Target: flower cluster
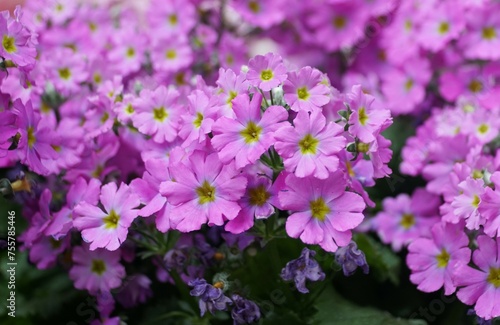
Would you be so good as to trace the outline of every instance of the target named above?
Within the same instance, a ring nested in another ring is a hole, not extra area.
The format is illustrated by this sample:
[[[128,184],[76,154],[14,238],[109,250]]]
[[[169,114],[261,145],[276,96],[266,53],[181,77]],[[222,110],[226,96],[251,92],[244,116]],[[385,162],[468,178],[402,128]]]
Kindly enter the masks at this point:
[[[145,301],[152,295],[150,269],[133,264],[137,257],[152,257],[151,268],[160,282],[193,287],[190,295],[198,297],[201,314],[230,309],[235,325],[260,319],[259,307],[239,288],[227,297],[217,281],[213,286],[204,281],[222,265],[230,271],[245,260],[242,252],[265,249],[270,240],[287,236],[301,241],[302,255],[284,266],[281,279],[294,282],[300,292],[307,293],[306,280],[319,281],[326,277],[308,244],[334,254],[347,276],[359,268],[368,273],[367,259],[352,240],[352,230],[360,225],[373,231],[395,251],[408,250],[406,261],[412,272],[410,280],[426,293],[443,289],[473,307],[478,316],[487,320],[499,316],[500,264],[500,155],[500,103],[500,35],[499,2],[491,0],[465,1],[320,0],[316,1],[250,0],[175,0],[121,1],[45,0],[27,2],[24,8],[0,14],[0,168],[9,172],[0,183],[0,193],[21,203],[29,226],[20,238],[32,261],[40,270],[64,264],[75,286],[95,296],[112,295],[111,301],[99,301],[100,323],[115,321],[115,300],[127,309]],[[384,131],[393,123],[392,116],[412,115],[416,132],[402,148],[401,173],[422,179],[422,187],[380,201],[366,190],[391,173],[392,144]],[[365,218],[366,212],[375,212],[374,218]]]

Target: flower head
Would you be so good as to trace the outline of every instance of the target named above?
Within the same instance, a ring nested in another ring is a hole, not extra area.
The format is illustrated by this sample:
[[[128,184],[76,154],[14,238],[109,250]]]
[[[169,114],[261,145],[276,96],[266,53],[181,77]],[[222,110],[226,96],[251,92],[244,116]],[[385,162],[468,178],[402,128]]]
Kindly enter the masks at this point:
[[[305,285],[307,280],[312,281],[320,281],[324,280],[325,276],[318,263],[314,258],[316,252],[307,248],[304,248],[301,253],[300,257],[294,260],[288,262],[281,272],[281,278],[286,281],[294,281],[295,284],[298,291],[304,294],[310,292]]]

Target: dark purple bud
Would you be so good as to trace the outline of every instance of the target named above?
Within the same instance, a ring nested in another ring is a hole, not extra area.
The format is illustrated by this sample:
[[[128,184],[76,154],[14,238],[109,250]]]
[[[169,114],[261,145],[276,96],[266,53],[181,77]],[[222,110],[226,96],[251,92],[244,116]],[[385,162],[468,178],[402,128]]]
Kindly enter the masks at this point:
[[[472,316],[476,316],[476,321],[477,325],[492,325],[493,323],[493,321],[491,320],[486,320],[478,316],[474,310],[475,309],[470,309],[467,311],[467,315]]]
[[[246,324],[258,321],[261,316],[260,311],[257,305],[252,301],[245,299],[240,296],[235,294],[232,298],[234,304],[234,308],[232,310],[231,314],[235,325]]]
[[[310,291],[305,287],[306,280],[315,281],[320,281],[324,280],[325,276],[316,260],[313,259],[316,253],[316,252],[307,248],[303,248],[300,258],[288,262],[286,266],[282,269],[281,276],[283,280],[288,281],[294,281],[297,288],[299,292],[303,293],[307,293]]]
[[[369,267],[366,261],[365,255],[362,251],[358,249],[357,245],[353,240],[346,246],[340,247],[335,254],[336,262],[342,266],[343,272],[345,276],[352,276],[358,267],[362,268],[363,272],[367,275],[369,271]]]

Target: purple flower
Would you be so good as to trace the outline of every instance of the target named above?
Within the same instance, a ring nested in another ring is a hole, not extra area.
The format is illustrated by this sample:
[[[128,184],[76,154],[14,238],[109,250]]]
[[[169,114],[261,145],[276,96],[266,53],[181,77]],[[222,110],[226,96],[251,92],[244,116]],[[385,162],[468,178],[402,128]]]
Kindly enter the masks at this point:
[[[200,297],[199,303],[200,313],[202,317],[207,310],[213,315],[216,309],[221,311],[226,310],[228,304],[232,304],[231,299],[224,295],[219,282],[214,285],[209,284],[203,279],[198,278],[187,283],[193,288],[190,292],[191,296]]]
[[[353,275],[357,268],[361,267],[364,273],[368,275],[369,269],[365,255],[359,248],[358,250],[357,244],[352,240],[347,246],[341,247],[337,250],[335,254],[335,258],[336,262],[342,266],[343,272],[345,276],[349,276]]]
[[[305,283],[307,279],[311,281],[320,281],[324,280],[325,276],[320,267],[318,263],[313,258],[316,252],[307,248],[303,248],[300,258],[288,262],[286,266],[282,270],[281,274],[281,278],[286,281],[290,281],[294,280],[296,286],[299,292],[303,293],[307,293],[310,291],[306,288]]]
[[[245,324],[256,322],[261,316],[260,311],[256,303],[252,301],[245,299],[240,296],[235,294],[236,295],[232,295],[232,299],[234,304],[234,308],[232,310],[231,315],[234,321],[234,325]]]

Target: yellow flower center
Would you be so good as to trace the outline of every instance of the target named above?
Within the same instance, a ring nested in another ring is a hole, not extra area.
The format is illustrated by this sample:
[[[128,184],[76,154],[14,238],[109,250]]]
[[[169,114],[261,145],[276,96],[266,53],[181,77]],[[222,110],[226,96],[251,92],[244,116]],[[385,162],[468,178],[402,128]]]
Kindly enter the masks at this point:
[[[197,116],[193,123],[194,124],[196,128],[200,128],[204,117],[202,113],[198,112],[197,111]]]
[[[99,73],[95,73],[93,76],[93,79],[96,84],[100,84],[102,81],[102,77]]]
[[[226,102],[228,104],[232,107],[232,101],[238,94],[238,93],[234,91],[230,91],[228,95],[228,98]]]
[[[125,111],[129,114],[131,114],[135,112],[134,108],[133,108],[132,104],[129,103],[126,107]]]
[[[251,205],[256,206],[263,206],[271,196],[270,194],[263,185],[262,185],[257,186],[257,187],[249,189],[249,201]]]
[[[273,78],[273,74],[272,70],[268,69],[267,70],[263,70],[261,73],[261,76],[260,76],[263,81],[268,81],[272,79]]]
[[[310,96],[310,95],[306,87],[305,86],[297,89],[297,94],[299,99],[302,100],[307,100]]]
[[[353,171],[351,163],[348,161],[346,161],[346,165],[347,171],[350,177],[354,177],[355,176],[355,172]]]
[[[484,134],[488,132],[489,128],[490,127],[486,124],[485,123],[481,124],[478,128],[478,132],[481,134]]]
[[[368,143],[365,143],[359,142],[356,147],[357,151],[361,153],[366,153],[368,152],[370,148]]]
[[[412,79],[408,79],[405,84],[404,86],[406,91],[408,91],[412,89],[413,88],[414,82]]]
[[[331,211],[327,204],[326,204],[322,198],[317,198],[319,199],[310,202],[310,208],[312,216],[313,217],[321,221],[325,221],[326,215],[330,213]]]
[[[368,115],[367,115],[365,107],[361,107],[358,112],[358,119],[361,125],[365,126],[365,125],[368,120]]]
[[[480,199],[478,195],[474,195],[473,198],[472,202],[472,206],[475,208],[477,208],[480,202]]]
[[[119,219],[120,221],[120,216],[112,209],[108,216],[107,216],[104,218],[103,219],[104,224],[106,229],[116,229],[118,225]]]
[[[126,52],[126,56],[129,58],[131,58],[135,56],[135,49],[131,47],[129,47]]]
[[[479,179],[483,178],[484,175],[482,171],[480,170],[473,170],[472,177],[475,179]]]
[[[483,88],[483,84],[479,81],[477,80],[473,80],[469,83],[468,87],[471,92],[476,93],[480,92]]]
[[[166,52],[166,58],[170,60],[172,60],[176,58],[177,56],[177,54],[175,50],[171,49]]]
[[[299,142],[299,147],[301,151],[302,154],[316,154],[317,147],[319,143],[319,141],[310,134],[307,134],[306,136],[302,138]]]
[[[252,0],[253,1],[249,1],[248,6],[249,9],[254,13],[259,13],[261,9],[259,4],[258,1]]]
[[[450,257],[449,253],[444,249],[442,249],[440,254],[436,255],[437,265],[439,268],[445,268],[448,264]]]
[[[215,187],[212,186],[205,180],[202,185],[196,189],[196,192],[198,196],[198,203],[200,204],[204,204],[209,203],[215,201]]]
[[[34,145],[36,141],[36,139],[34,135],[34,129],[33,127],[29,127],[27,131],[27,139],[28,145],[30,149],[33,148]]]
[[[414,226],[416,222],[415,223],[415,218],[413,214],[409,213],[404,213],[402,216],[400,223],[400,224],[403,228],[407,230]]]
[[[496,32],[494,28],[495,27],[484,27],[482,31],[482,35],[483,39],[487,40],[491,40],[496,38]]]
[[[240,132],[241,136],[243,136],[244,139],[246,144],[254,143],[258,141],[261,133],[262,133],[262,128],[255,124],[254,122],[250,121],[244,130]]]
[[[100,120],[102,122],[100,123],[105,123],[109,118],[109,114],[108,112],[104,112],[104,113]]]
[[[100,259],[94,259],[93,261],[92,259],[91,271],[96,274],[101,275],[106,271],[106,265],[104,261]]]
[[[487,281],[495,286],[495,288],[496,288],[500,287],[500,268],[497,268],[491,267],[487,278]]]
[[[156,108],[153,109],[154,119],[160,122],[162,122],[168,117],[168,113],[167,112],[163,106]]]
[[[169,21],[170,25],[174,26],[178,24],[178,16],[175,14],[170,14],[168,18],[168,23]]]
[[[61,68],[63,69],[59,69],[58,71],[60,78],[66,80],[70,79],[71,75],[71,72],[69,68]]]
[[[14,37],[10,37],[6,35],[4,35],[2,41],[2,45],[6,52],[11,53],[13,53],[17,51],[17,47],[15,45],[15,41]]]
[[[408,20],[406,22],[405,20],[404,28],[406,31],[410,31],[411,30],[413,25],[412,22],[413,21]]]
[[[447,33],[448,32],[450,27],[448,22],[441,22],[439,25],[438,30],[439,34],[443,35]]]
[[[347,22],[345,17],[341,16],[336,16],[338,17],[334,17],[333,22],[332,20],[333,26],[337,29],[342,29],[346,26],[346,22]]]

